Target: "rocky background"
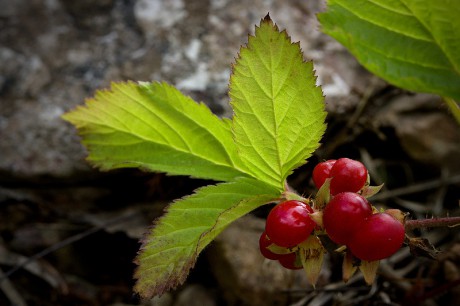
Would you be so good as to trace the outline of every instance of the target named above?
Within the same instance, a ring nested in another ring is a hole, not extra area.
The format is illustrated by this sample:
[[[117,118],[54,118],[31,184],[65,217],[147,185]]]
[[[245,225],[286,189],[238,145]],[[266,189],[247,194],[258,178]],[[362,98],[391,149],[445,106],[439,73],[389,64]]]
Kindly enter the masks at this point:
[[[263,208],[231,225],[201,256],[186,283],[175,290],[151,301],[140,301],[132,292],[133,262],[142,234],[167,203],[209,182],[142,172],[135,169],[102,173],[90,167],[84,160],[86,154],[73,128],[59,117],[114,81],[131,80],[158,80],[170,82],[195,99],[206,102],[214,112],[222,116],[231,116],[227,94],[230,66],[240,46],[247,42],[247,36],[268,12],[279,27],[288,31],[294,41],[299,41],[307,59],[314,61],[317,76],[326,96],[328,115],[328,129],[321,147],[305,166],[295,171],[290,183],[301,193],[314,194],[310,177],[312,168],[319,160],[341,157],[359,158],[367,165],[376,184],[385,183],[385,188],[373,201],[378,207],[395,207],[411,212],[411,218],[458,215],[460,192],[460,129],[437,96],[407,92],[389,85],[365,71],[343,47],[320,31],[315,14],[324,9],[324,1],[228,0],[0,0],[0,305],[157,305],[168,306],[191,305],[402,305],[455,305],[460,297],[460,247],[457,227],[413,233],[428,238],[441,252],[436,260],[410,256],[407,248],[383,263],[376,284],[368,288],[359,275],[345,285],[340,281],[341,258],[332,252],[328,256],[316,291],[308,285],[302,272],[287,272],[272,263],[265,262],[258,251],[257,240],[263,229],[268,208]]]

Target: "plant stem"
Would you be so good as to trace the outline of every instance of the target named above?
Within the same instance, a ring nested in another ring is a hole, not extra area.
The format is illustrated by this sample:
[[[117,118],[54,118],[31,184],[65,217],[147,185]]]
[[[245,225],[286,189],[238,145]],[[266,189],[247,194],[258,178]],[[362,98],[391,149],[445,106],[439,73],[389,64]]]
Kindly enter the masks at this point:
[[[460,217],[443,217],[439,218],[424,219],[414,220],[406,220],[405,225],[405,229],[408,230],[418,229],[423,228],[444,227],[448,227],[459,226],[460,224]]]
[[[444,99],[444,100],[452,113],[458,124],[459,123],[460,125],[460,109],[458,104],[451,98],[447,97],[443,97]]]

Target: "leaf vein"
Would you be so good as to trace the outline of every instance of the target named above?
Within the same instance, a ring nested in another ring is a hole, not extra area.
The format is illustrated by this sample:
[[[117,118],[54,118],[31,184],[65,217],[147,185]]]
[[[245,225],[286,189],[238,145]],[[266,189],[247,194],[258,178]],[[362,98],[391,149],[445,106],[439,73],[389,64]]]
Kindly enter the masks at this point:
[[[151,108],[146,106],[142,101],[142,99],[138,99],[138,98],[133,96],[129,93],[127,91],[123,90],[123,92],[133,100],[137,102],[138,105],[142,106],[142,108],[152,115],[158,120],[162,122],[169,127],[170,127],[170,131],[177,135],[178,137],[190,152],[192,150],[191,149],[188,143],[184,137],[173,128],[171,123],[164,119],[169,117],[167,116],[160,116],[155,113]],[[149,122],[144,121],[146,120],[142,120],[143,122],[154,130],[159,134],[162,134]],[[128,110],[124,108],[120,105],[117,106],[129,113],[134,117],[136,117],[134,113],[128,111]],[[167,143],[171,146],[174,147],[171,142],[167,139],[166,138]]]
[[[413,35],[409,32],[398,31],[397,29],[388,27],[384,27],[384,26],[362,14],[358,14],[358,12],[349,9],[343,5],[342,4],[342,8],[349,12],[349,13],[362,20],[368,23],[378,27],[384,30],[398,34],[409,38],[412,39],[425,42],[433,43],[434,40],[432,35],[431,34],[432,41],[417,35]],[[381,8],[385,9],[387,8],[383,7]],[[338,4],[341,5],[341,3]]]

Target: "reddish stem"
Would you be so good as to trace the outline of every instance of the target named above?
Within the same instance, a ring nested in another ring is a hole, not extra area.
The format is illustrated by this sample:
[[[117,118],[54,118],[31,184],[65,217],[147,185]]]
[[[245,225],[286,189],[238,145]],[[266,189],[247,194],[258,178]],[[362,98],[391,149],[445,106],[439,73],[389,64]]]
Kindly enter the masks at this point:
[[[408,230],[418,229],[423,228],[444,227],[455,226],[459,226],[460,224],[460,217],[443,217],[439,218],[424,219],[414,220],[406,220],[405,223],[405,229]]]

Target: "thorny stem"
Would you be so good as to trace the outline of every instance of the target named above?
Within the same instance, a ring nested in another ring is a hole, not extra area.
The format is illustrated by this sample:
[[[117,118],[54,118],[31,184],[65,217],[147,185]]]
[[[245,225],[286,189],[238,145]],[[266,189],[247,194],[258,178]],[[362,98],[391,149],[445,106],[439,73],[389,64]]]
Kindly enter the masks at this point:
[[[443,227],[451,227],[460,226],[460,217],[441,217],[437,218],[424,219],[410,220],[406,220],[404,224],[405,224],[405,230],[408,231],[416,229],[428,228]],[[284,193],[286,198],[293,199],[303,200],[305,201],[306,199],[298,195],[292,187],[285,183],[285,191]]]
[[[406,220],[405,225],[405,229],[408,230],[418,229],[422,228],[445,227],[449,227],[460,226],[460,217],[441,217],[439,218],[424,219],[414,220]]]

